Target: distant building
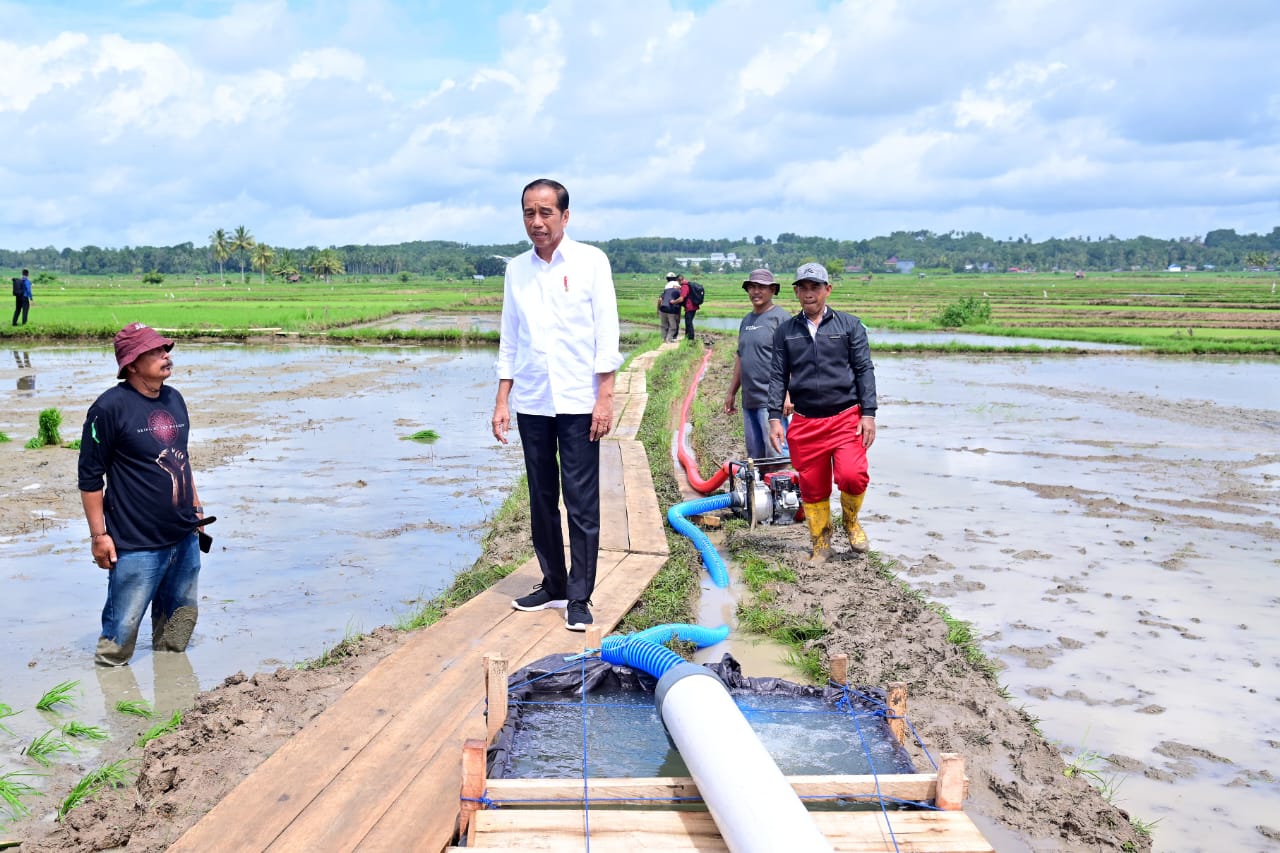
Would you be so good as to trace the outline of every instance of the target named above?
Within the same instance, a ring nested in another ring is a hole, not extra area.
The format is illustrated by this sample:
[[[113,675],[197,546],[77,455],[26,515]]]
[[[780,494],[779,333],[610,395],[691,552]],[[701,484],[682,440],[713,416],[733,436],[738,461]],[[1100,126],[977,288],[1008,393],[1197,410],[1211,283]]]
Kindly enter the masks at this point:
[[[741,269],[743,261],[734,252],[724,253],[714,252],[705,257],[675,257],[675,262],[685,269],[696,263],[704,268],[711,267],[728,267],[734,269]]]
[[[899,273],[909,273],[914,270],[915,265],[914,261],[897,259],[897,256],[892,256],[884,262],[887,271],[895,271]]]

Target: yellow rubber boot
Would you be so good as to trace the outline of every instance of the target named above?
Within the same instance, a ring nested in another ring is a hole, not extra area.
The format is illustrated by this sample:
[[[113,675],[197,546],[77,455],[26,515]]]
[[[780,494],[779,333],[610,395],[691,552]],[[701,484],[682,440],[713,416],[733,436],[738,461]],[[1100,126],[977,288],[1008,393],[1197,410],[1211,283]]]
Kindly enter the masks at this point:
[[[858,520],[858,516],[863,504],[865,493],[856,495],[841,492],[841,504],[843,515],[843,523],[849,538],[851,549],[857,552],[865,552],[869,550],[869,544],[868,539]]]
[[[831,519],[831,513],[829,500],[820,502],[803,504],[805,517],[811,537],[811,544],[812,550],[810,562],[815,564],[825,562],[830,555]]]

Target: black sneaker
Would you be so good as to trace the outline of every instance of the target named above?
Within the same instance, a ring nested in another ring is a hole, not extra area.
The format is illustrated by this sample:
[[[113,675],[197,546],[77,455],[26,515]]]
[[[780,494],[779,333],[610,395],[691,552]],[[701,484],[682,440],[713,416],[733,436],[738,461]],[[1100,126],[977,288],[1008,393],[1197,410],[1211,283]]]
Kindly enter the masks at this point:
[[[590,600],[573,600],[568,603],[566,614],[566,629],[573,631],[585,631],[593,622],[593,618],[589,608]]]
[[[566,599],[556,599],[544,590],[541,584],[538,584],[531,593],[523,597],[513,600],[512,607],[517,610],[531,612],[547,609],[564,609],[568,603]]]

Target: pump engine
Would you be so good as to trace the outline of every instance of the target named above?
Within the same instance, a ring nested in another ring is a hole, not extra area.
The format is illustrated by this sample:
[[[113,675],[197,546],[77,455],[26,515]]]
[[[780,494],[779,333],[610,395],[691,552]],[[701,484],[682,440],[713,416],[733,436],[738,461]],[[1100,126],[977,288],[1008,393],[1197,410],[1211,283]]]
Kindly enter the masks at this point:
[[[795,471],[789,468],[789,457],[777,457],[769,459],[729,462],[729,493],[731,497],[731,508],[738,516],[746,518],[753,528],[757,523],[780,524],[793,524],[801,507],[798,479]]]

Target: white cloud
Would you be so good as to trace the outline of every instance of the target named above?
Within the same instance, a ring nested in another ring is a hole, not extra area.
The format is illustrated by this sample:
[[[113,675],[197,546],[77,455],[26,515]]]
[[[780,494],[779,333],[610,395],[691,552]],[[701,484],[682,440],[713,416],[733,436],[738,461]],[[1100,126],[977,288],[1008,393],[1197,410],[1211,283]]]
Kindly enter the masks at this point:
[[[490,5],[339,0],[244,2],[204,18],[175,3],[76,15],[32,1],[0,7],[0,32],[23,32],[23,42],[0,42],[10,61],[0,79],[0,173],[11,196],[30,200],[0,211],[2,242],[7,246],[202,242],[212,229],[246,223],[261,239],[283,245],[452,239],[480,242],[521,240],[515,201],[520,185],[542,174],[564,179],[573,194],[573,234],[594,239],[642,234],[717,237],[796,232],[855,239],[901,228],[983,230],[994,235],[1089,233],[1183,235],[1220,227],[1266,232],[1280,223],[1280,55],[1257,47],[1280,40],[1280,8],[1227,0],[1209,17],[1191,0],[935,3],[922,0],[796,0],[712,0],[695,8],[586,0],[522,0],[496,18],[483,16]]]

